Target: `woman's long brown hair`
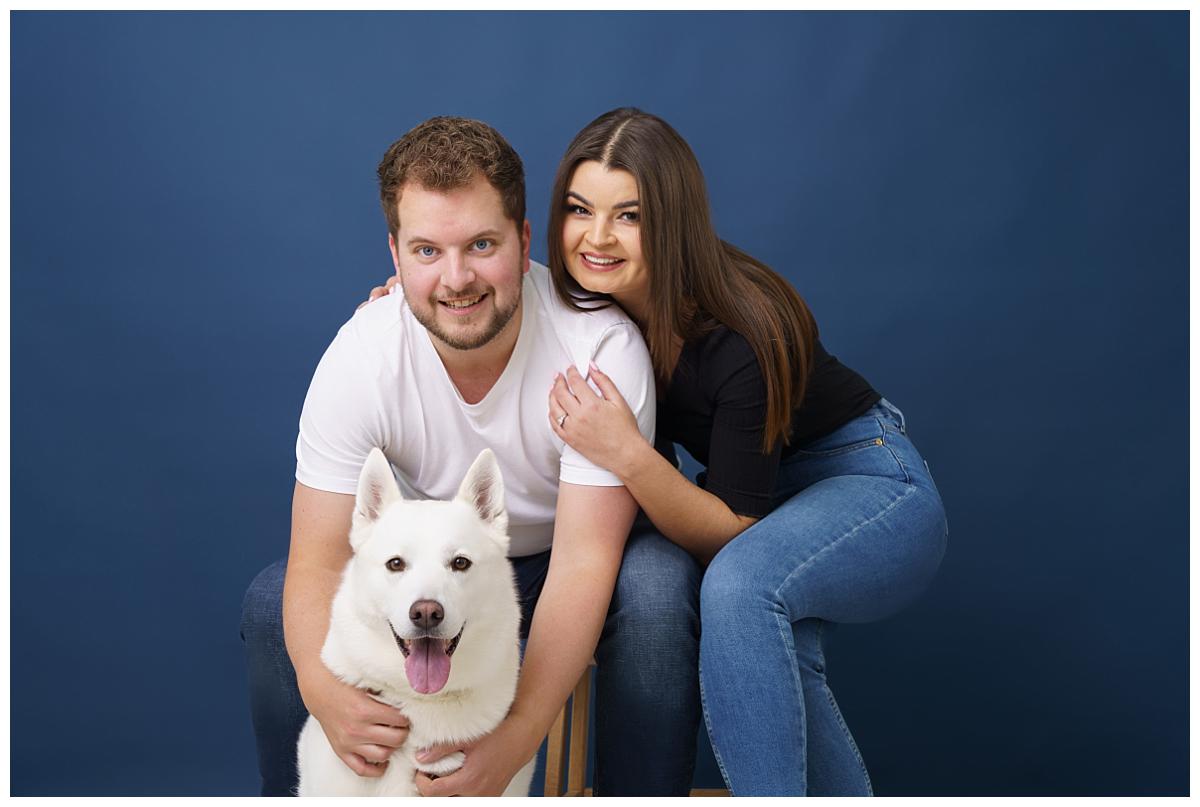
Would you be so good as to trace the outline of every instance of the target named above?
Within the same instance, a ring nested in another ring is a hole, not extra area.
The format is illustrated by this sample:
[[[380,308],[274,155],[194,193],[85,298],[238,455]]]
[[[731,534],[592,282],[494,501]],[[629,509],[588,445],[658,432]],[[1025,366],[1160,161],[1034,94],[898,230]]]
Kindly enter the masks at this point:
[[[613,303],[608,295],[587,292],[566,271],[562,239],[568,187],[578,163],[590,160],[631,173],[636,180],[639,194],[642,257],[649,268],[651,303],[643,330],[658,381],[665,386],[672,371],[676,338],[693,339],[722,324],[747,339],[756,356],[767,388],[767,411],[763,440],[763,453],[770,452],[777,441],[789,442],[792,414],[803,399],[818,331],[810,311],[798,292],[773,270],[737,248],[719,239],[712,227],[704,179],[698,163],[686,141],[664,120],[631,107],[608,112],[587,125],[571,143],[559,166],[552,191],[548,233],[549,268],[558,294],[572,308],[587,310]]]

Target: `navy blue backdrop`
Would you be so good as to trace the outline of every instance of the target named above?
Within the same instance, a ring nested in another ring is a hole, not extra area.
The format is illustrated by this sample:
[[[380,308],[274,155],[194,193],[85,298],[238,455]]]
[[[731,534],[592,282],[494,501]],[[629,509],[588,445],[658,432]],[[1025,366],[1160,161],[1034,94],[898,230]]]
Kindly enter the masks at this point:
[[[1186,13],[1117,14],[453,14],[13,13],[11,21],[11,776],[13,794],[254,794],[257,783],[238,628],[242,591],[258,570],[286,553],[297,417],[314,365],[339,326],[391,270],[373,170],[387,145],[432,114],[472,115],[496,125],[526,159],[535,258],[543,259],[549,180],[570,136],[603,110],[631,103],[666,117],[690,141],[705,169],[719,232],[787,275],[813,307],[827,347],[902,408],[947,502],[951,542],[939,580],[919,604],[883,624],[841,627],[830,640],[830,680],[881,794],[1186,794],[1188,786],[1188,18]],[[707,756],[696,783],[721,783]]]

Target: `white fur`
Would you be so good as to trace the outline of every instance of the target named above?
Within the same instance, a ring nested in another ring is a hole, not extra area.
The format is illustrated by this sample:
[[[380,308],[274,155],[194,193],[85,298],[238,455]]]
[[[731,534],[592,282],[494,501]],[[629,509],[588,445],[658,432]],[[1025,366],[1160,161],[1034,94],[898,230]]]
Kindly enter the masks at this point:
[[[483,450],[468,472],[453,501],[408,501],[403,499],[384,454],[375,448],[361,471],[350,537],[353,552],[332,605],[330,629],[320,657],[340,680],[379,693],[376,699],[398,707],[412,723],[407,741],[394,753],[382,778],[359,777],[334,754],[319,723],[310,716],[299,738],[299,795],[418,795],[414,783],[415,770],[444,776],[461,766],[464,757],[458,753],[430,765],[418,765],[415,753],[434,744],[467,742],[493,731],[507,713],[515,694],[519,664],[519,608],[508,550],[507,517],[499,469],[491,450]],[[404,658],[393,637],[389,621],[402,639],[416,634],[409,616],[409,607],[418,600],[435,600],[443,605],[442,634],[448,638],[463,633],[452,657],[448,683],[437,693],[419,694],[408,684]],[[528,795],[534,764],[532,759],[515,776],[503,795]],[[452,571],[450,561],[461,554],[473,562],[467,571]],[[401,573],[388,570],[386,563],[393,557],[401,557],[407,566]]]

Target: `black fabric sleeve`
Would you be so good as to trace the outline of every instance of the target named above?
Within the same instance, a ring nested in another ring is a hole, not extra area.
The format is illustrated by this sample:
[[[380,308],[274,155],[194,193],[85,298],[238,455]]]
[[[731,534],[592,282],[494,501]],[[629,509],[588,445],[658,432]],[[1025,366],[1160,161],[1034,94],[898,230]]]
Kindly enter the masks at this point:
[[[707,469],[702,487],[723,500],[733,512],[743,516],[762,517],[770,513],[772,494],[776,483],[781,455],[781,442],[777,440],[770,453],[763,453],[762,444],[767,410],[766,385],[756,357],[748,342],[739,334],[728,332],[713,345],[702,368],[703,385],[712,390],[714,408]]]

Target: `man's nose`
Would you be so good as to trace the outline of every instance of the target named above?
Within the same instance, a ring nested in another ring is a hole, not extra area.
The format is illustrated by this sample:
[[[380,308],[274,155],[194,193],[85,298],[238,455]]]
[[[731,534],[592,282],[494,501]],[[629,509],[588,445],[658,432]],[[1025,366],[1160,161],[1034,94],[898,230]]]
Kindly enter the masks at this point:
[[[442,277],[442,283],[447,287],[454,290],[466,288],[475,280],[475,274],[468,265],[464,255],[451,253],[446,256]]]

